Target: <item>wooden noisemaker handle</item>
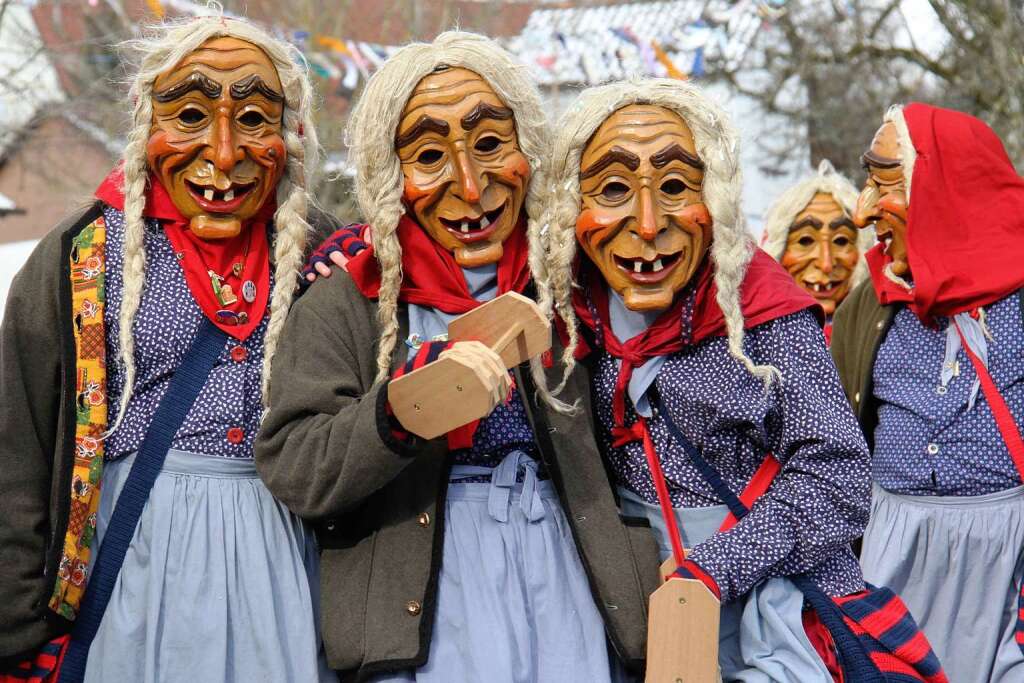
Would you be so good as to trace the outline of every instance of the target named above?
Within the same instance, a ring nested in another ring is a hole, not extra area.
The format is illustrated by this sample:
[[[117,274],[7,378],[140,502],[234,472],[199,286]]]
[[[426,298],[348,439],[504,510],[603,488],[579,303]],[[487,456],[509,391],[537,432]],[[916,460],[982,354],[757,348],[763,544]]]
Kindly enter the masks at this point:
[[[720,603],[701,581],[674,577],[664,582],[650,597],[649,611],[646,683],[720,683],[718,655],[719,637]]]

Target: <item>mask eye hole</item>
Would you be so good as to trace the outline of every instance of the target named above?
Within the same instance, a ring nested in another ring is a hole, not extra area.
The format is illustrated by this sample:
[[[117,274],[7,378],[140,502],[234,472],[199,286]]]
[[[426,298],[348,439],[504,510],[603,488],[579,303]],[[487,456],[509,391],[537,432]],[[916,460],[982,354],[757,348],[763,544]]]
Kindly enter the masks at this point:
[[[480,139],[475,143],[474,148],[477,151],[486,153],[495,151],[499,146],[501,142],[496,136],[488,135]]]
[[[615,200],[623,198],[629,191],[629,187],[623,183],[619,182],[610,182],[601,189],[601,194],[605,199]]]
[[[256,127],[266,122],[267,120],[262,114],[254,110],[250,110],[241,115],[238,120],[245,126],[250,127]]]
[[[833,243],[838,246],[844,247],[850,244],[850,239],[845,236],[841,235],[834,238]]]
[[[178,114],[177,119],[188,126],[197,125],[206,119],[206,115],[200,110],[193,107],[187,107]]]
[[[443,154],[440,150],[432,149],[422,151],[418,156],[417,160],[420,164],[431,165],[437,162],[442,158]]]
[[[686,189],[686,185],[680,180],[676,178],[665,180],[661,185],[661,191],[666,194],[672,196],[677,196],[683,193]]]
[[[809,236],[805,235],[798,240],[798,244],[804,247],[808,247],[813,246],[815,242],[813,238]]]

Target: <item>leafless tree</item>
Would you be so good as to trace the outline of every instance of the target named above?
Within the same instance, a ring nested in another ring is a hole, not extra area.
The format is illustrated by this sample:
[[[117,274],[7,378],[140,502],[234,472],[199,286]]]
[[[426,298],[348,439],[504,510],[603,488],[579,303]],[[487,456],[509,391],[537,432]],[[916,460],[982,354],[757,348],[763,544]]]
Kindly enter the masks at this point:
[[[1019,169],[1024,167],[1024,17],[1020,3],[1009,0],[927,0],[948,36],[937,45],[921,45],[920,27],[911,26],[901,10],[902,0],[790,0],[760,35],[745,61],[732,71],[718,74],[743,93],[756,99],[767,111],[785,116],[792,127],[758,143],[776,158],[794,153],[794,144],[809,144],[812,162],[829,157],[841,171],[853,176],[860,172],[858,158],[880,122],[883,111],[892,103],[919,100],[963,110],[987,121],[1002,138]]]

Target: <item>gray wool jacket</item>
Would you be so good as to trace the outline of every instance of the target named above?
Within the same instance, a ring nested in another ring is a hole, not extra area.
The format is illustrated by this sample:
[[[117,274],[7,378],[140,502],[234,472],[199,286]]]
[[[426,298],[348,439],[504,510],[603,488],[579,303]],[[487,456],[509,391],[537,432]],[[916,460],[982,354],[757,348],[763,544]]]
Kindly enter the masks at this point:
[[[426,662],[436,606],[436,593],[444,533],[445,496],[451,463],[445,439],[398,441],[391,435],[386,414],[387,382],[375,383],[378,331],[376,301],[366,299],[347,275],[337,271],[332,278],[318,280],[293,307],[272,365],[271,407],[256,445],[256,465],[268,488],[291,509],[314,524],[321,550],[321,609],[323,633],[329,664],[349,678],[362,681],[376,673],[417,667]],[[613,487],[595,441],[586,372],[576,372],[561,397],[570,403],[579,398],[585,410],[582,416],[570,417],[539,407],[527,367],[514,370],[542,459],[556,487],[612,647],[628,667],[642,671],[645,648],[648,596],[658,585],[659,554],[647,521],[621,517]],[[391,363],[394,369],[404,362],[406,347],[398,343]],[[407,336],[408,315],[400,308],[400,340]]]

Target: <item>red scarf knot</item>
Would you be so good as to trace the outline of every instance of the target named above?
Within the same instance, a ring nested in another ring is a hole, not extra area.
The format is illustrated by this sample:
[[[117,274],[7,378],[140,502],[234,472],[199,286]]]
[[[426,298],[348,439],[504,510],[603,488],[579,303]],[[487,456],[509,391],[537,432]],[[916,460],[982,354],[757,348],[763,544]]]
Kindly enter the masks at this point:
[[[270,252],[267,228],[277,208],[272,196],[254,217],[244,225],[238,236],[229,239],[208,241],[198,237],[189,229],[189,222],[176,207],[167,191],[156,177],[151,175],[147,184],[146,201],[143,217],[158,220],[179,260],[189,291],[205,316],[230,336],[240,341],[245,340],[258,328],[267,311],[270,293]],[[123,165],[119,165],[104,180],[95,192],[96,198],[123,212],[125,203]],[[215,274],[221,286],[229,286],[236,300],[229,304],[221,304],[212,281]],[[254,285],[255,296],[250,295]]]

